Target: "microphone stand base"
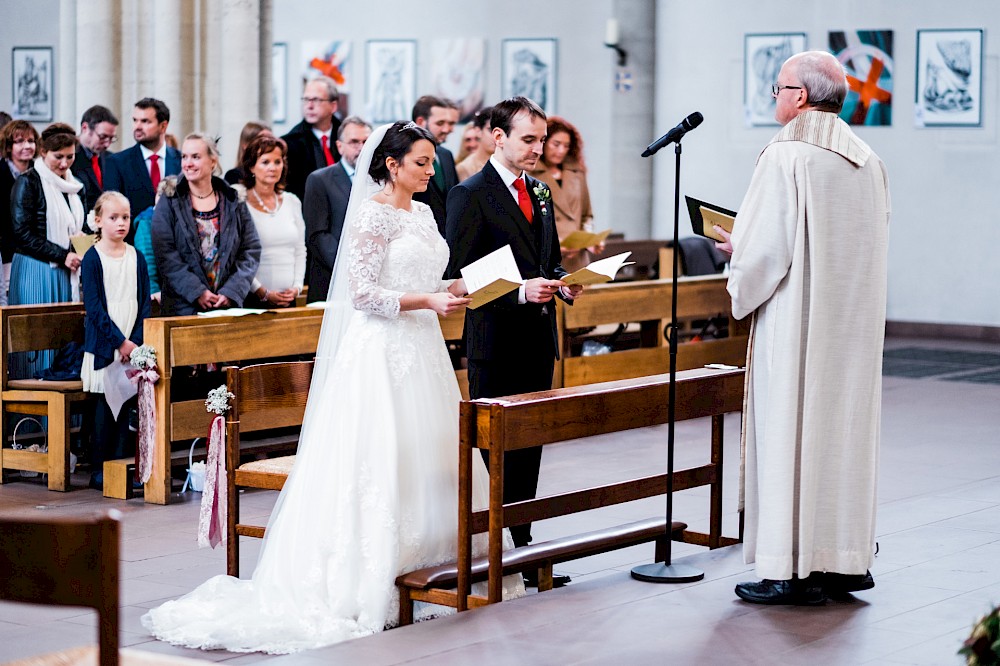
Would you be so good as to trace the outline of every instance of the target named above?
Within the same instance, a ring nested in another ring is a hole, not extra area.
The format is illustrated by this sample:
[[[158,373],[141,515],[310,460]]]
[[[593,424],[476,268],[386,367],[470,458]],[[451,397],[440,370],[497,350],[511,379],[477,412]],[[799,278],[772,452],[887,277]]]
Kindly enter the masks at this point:
[[[654,563],[635,567],[631,571],[631,575],[634,579],[645,582],[658,583],[685,583],[698,581],[704,578],[704,572],[694,567],[683,564],[676,564]]]

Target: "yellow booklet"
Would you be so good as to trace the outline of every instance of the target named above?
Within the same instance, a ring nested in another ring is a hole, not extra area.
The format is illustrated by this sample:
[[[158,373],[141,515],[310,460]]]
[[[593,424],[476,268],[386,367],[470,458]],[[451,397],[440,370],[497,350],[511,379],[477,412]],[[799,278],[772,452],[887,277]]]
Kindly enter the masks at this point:
[[[523,281],[509,245],[505,246],[485,256],[461,269],[461,273],[468,291],[468,295],[472,300],[468,307],[475,309],[511,292],[517,289]]]
[[[612,230],[608,229],[598,233],[593,233],[580,230],[574,231],[560,241],[560,246],[565,249],[572,250],[580,250],[598,245],[604,241],[610,234]]]
[[[737,213],[719,206],[698,200],[691,197],[685,196],[694,233],[720,242],[724,242],[723,238],[713,229],[713,225],[718,225],[731,234]]]
[[[88,234],[83,235],[69,237],[74,252],[82,257],[96,242],[96,235]]]

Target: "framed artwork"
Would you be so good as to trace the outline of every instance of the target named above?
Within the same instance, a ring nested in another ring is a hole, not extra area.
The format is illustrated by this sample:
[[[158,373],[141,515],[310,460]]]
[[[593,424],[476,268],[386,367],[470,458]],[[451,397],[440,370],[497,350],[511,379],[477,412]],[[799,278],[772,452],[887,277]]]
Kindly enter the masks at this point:
[[[431,79],[430,94],[448,99],[456,103],[460,111],[460,122],[465,123],[471,120],[476,111],[483,107],[485,95],[485,55],[486,41],[481,38],[456,38],[454,39],[436,39],[431,42],[431,62],[430,69]]]
[[[548,114],[556,113],[557,65],[557,39],[545,39],[505,39],[502,43],[501,66],[501,98],[507,98],[520,95],[532,99]]]
[[[392,122],[409,118],[416,99],[416,40],[369,40],[367,44],[366,53],[368,120],[373,123]]]
[[[271,82],[271,110],[272,122],[278,124],[287,122],[287,43],[272,43]]]
[[[53,120],[53,95],[54,91],[53,78],[53,49],[49,47],[14,47],[12,51],[12,117],[37,122],[49,122]]]
[[[829,36],[829,48],[847,70],[849,90],[840,117],[851,125],[890,126],[892,117],[893,75],[893,30],[859,30],[855,31],[830,31]]]
[[[962,126],[975,127],[982,125],[983,29],[962,29],[956,30],[932,29],[917,31],[917,55],[915,119],[917,127],[950,126]]]
[[[748,127],[765,126],[775,126],[779,124],[774,118],[776,100],[772,94],[772,85],[777,82],[778,73],[784,61],[792,55],[806,49],[806,33],[771,33],[769,34],[745,34],[744,72],[744,108],[745,122]]]
[[[349,73],[352,51],[350,41],[344,40],[321,41],[315,40],[307,40],[302,42],[301,60],[303,88],[306,81],[320,75],[328,76],[336,83],[338,91],[338,114],[342,117],[350,116],[350,95],[352,87],[352,78]]]

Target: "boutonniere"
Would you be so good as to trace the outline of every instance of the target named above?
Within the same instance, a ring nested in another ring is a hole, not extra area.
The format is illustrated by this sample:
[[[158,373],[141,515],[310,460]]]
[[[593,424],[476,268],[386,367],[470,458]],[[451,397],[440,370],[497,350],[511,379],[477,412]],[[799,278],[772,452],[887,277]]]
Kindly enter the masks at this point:
[[[541,211],[543,215],[548,215],[548,204],[552,202],[551,191],[547,186],[542,183],[538,183],[533,187],[533,191],[540,204]]]

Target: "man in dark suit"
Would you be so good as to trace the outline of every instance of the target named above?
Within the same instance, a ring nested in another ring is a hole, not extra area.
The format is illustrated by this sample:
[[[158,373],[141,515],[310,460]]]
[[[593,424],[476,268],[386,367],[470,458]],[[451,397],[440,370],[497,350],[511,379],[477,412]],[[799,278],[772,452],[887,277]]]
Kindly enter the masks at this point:
[[[320,76],[311,80],[306,84],[302,98],[303,108],[303,120],[281,138],[287,143],[288,170],[286,184],[286,190],[303,199],[307,177],[315,170],[332,165],[339,159],[340,155],[335,145],[340,121],[335,115],[338,107],[338,93],[335,82],[330,77]]]
[[[76,153],[76,157],[71,167],[72,173],[84,184],[84,200],[85,212],[91,211],[97,199],[104,190],[104,175],[107,170],[107,162],[113,154],[107,150],[116,137],[119,122],[116,116],[105,106],[96,105],[87,109],[82,116],[79,134],[79,143]]]
[[[482,171],[452,188],[448,198],[447,239],[452,253],[448,276],[459,277],[461,268],[508,244],[525,283],[519,290],[474,310],[467,310],[465,332],[471,398],[487,398],[550,389],[555,359],[558,355],[554,297],[571,302],[583,288],[578,286],[569,287],[560,279],[567,274],[560,264],[561,254],[554,221],[550,191],[545,184],[528,176],[540,157],[546,134],[546,115],[534,102],[522,96],[500,102],[490,115],[496,150]],[[541,446],[509,453],[505,456],[504,502],[511,502],[534,498],[541,456]],[[530,525],[511,527],[511,534],[517,547],[531,542]],[[568,577],[560,577],[557,584],[568,582]]]
[[[308,302],[322,301],[326,299],[347,211],[357,161],[364,144],[371,132],[371,126],[358,116],[349,116],[339,127],[336,145],[341,157],[340,161],[331,166],[322,168],[310,174],[306,180],[303,212],[306,228],[306,241],[308,256]]]
[[[111,156],[107,161],[107,168],[104,177],[104,191],[121,191],[130,201],[132,219],[154,204],[156,190],[162,177],[180,174],[181,156],[178,150],[166,145],[165,138],[170,117],[169,109],[162,101],[151,98],[143,98],[136,103],[132,112],[134,146]],[[134,225],[125,239],[131,243],[135,233]]]
[[[459,116],[458,108],[452,101],[428,95],[419,98],[413,107],[412,120],[418,125],[430,131],[436,142],[435,174],[428,185],[426,191],[415,193],[413,199],[425,203],[430,207],[442,235],[446,234],[447,210],[447,200],[449,191],[458,183],[458,178],[453,155],[443,144],[454,129]]]

